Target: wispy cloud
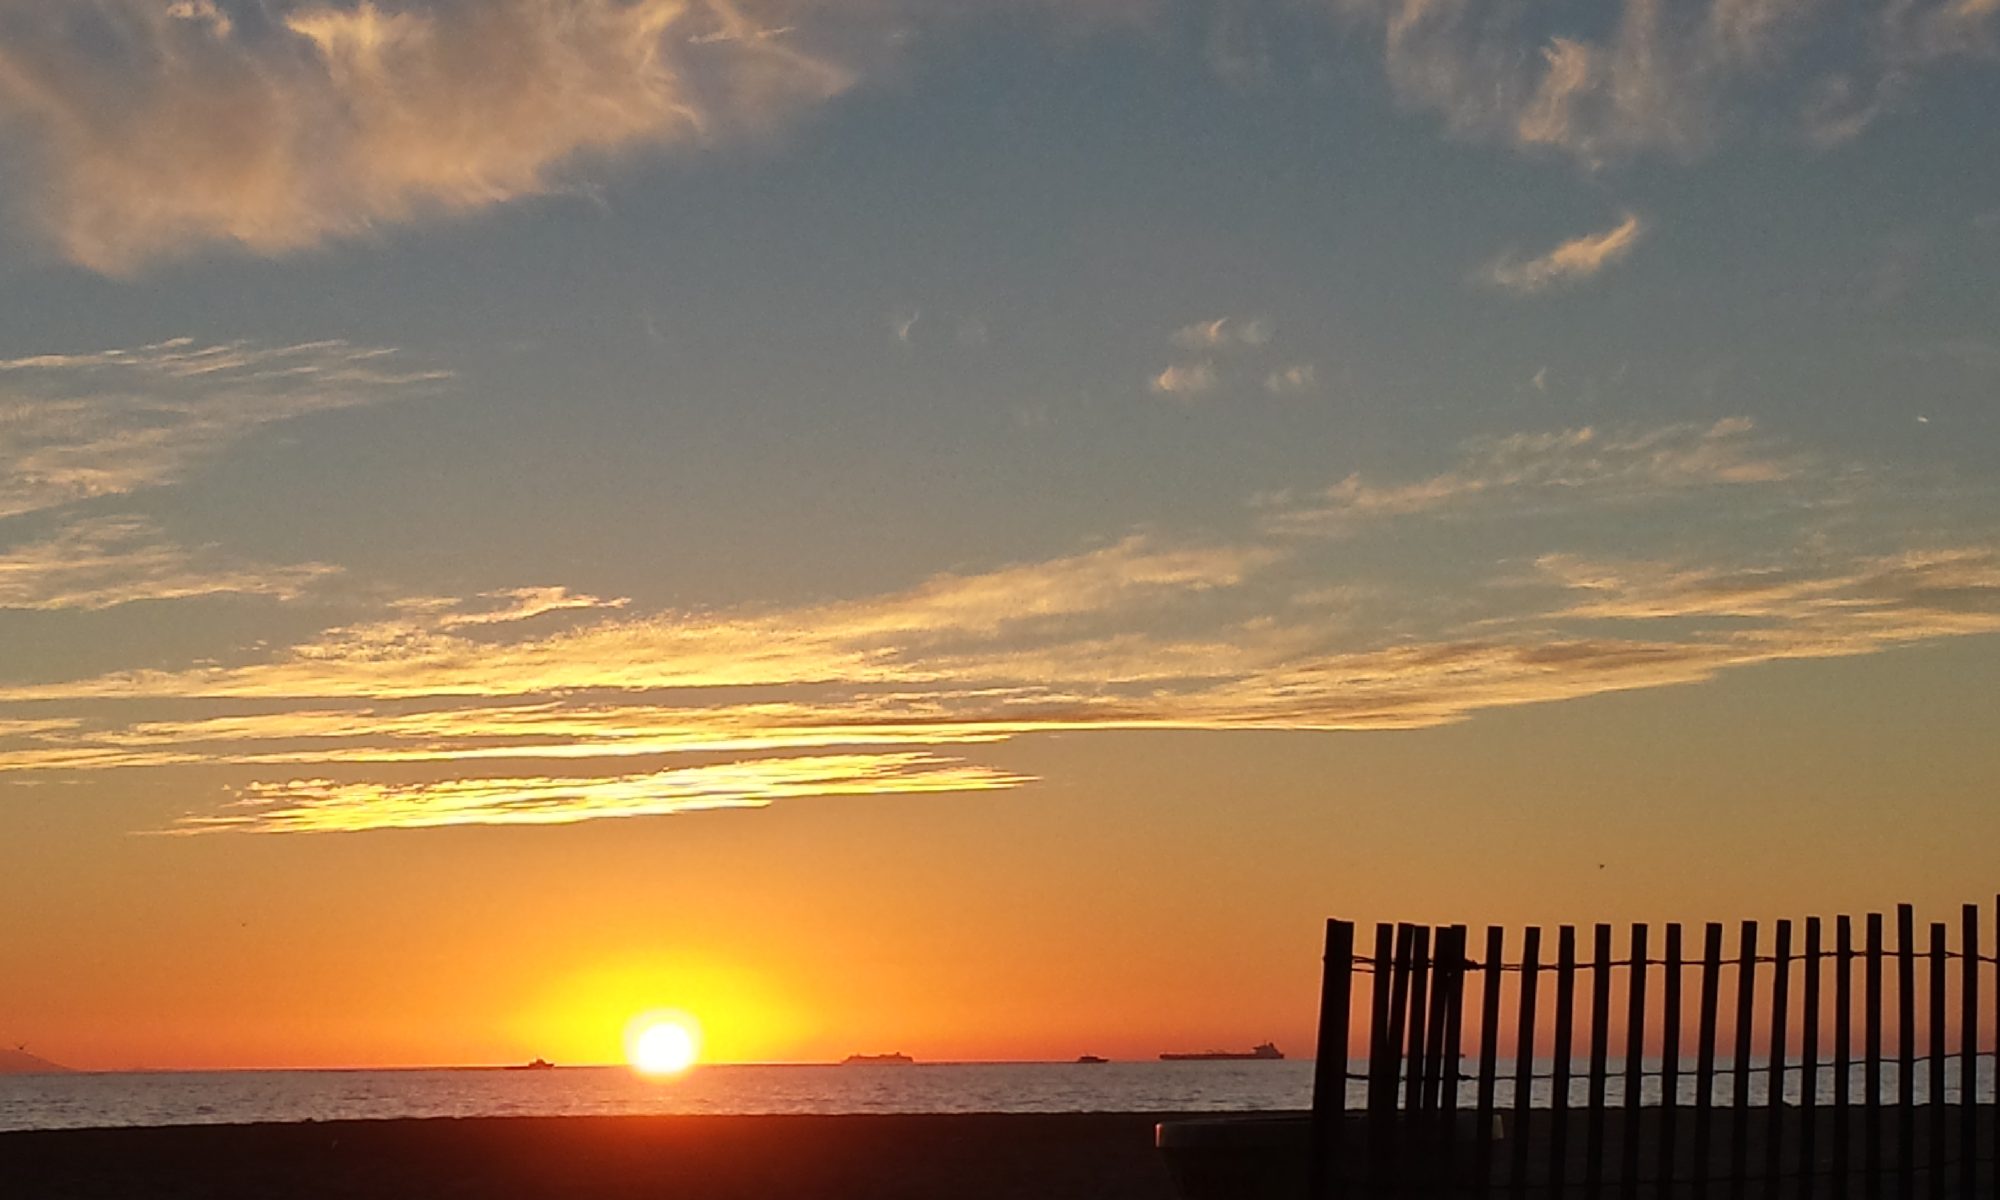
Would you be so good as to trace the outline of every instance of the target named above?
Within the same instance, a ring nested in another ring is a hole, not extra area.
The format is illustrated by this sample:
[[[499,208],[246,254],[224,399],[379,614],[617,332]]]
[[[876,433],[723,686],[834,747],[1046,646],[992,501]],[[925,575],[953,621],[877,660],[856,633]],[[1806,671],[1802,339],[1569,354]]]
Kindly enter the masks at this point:
[[[136,348],[0,359],[0,517],[17,516],[87,499],[122,494],[179,480],[193,467],[268,425],[315,412],[366,405],[417,394],[449,377],[445,371],[399,368],[395,352],[332,341],[273,348],[237,343],[205,345],[180,339]]]
[[[766,125],[844,90],[852,77],[760,17],[772,5],[714,0],[432,0],[424,4],[309,3],[286,0],[254,5],[100,0],[92,5],[15,5],[0,37],[0,115],[30,149],[34,170],[13,177],[49,238],[70,261],[100,272],[124,273],[219,242],[262,254],[285,253],[433,213],[464,212],[557,189],[576,157],[707,140]]]
[[[1645,225],[1636,215],[1626,214],[1619,224],[1600,233],[1585,235],[1566,241],[1542,255],[1524,259],[1510,251],[1485,267],[1479,278],[1487,284],[1518,293],[1532,293],[1580,282],[1594,276],[1628,256],[1645,232]]]
[[[260,567],[234,563],[211,549],[193,549],[173,543],[147,521],[129,517],[98,517],[67,524],[49,536],[0,549],[0,609],[55,610],[99,610],[142,601],[181,599],[231,594],[293,599],[317,582],[337,573],[337,568],[322,564]]]
[[[1858,5],[1830,5],[1807,0],[1615,0],[1613,4],[1487,5],[1464,0],[1337,0],[1336,10],[1380,34],[1390,84],[1405,103],[1435,112],[1458,134],[1565,153],[1589,165],[1643,152],[1686,159],[1704,153],[1740,124],[1779,124],[1819,141],[1851,137],[1872,121],[1911,80],[1943,59],[1995,54],[2000,8],[1988,0],[1874,0]]]
[[[1424,728],[1502,707],[1697,682],[1741,666],[1787,659],[1861,655],[1927,640],[2000,632],[2000,538],[1919,536],[1927,517],[1908,487],[1875,487],[1867,473],[1782,447],[1744,419],[1626,431],[1576,429],[1485,438],[1433,475],[1375,481],[1354,477],[1302,497],[1270,497],[1239,539],[1195,543],[1154,533],[1055,558],[939,575],[900,591],[777,610],[658,613],[557,588],[520,588],[462,600],[414,598],[288,648],[251,648],[242,661],[15,685],[0,691],[0,776],[33,781],[107,770],[229,772],[239,802],[193,813],[178,829],[302,832],[478,823],[551,823],[856,793],[989,791],[1023,785],[1025,778],[960,757],[974,748],[1041,731]],[[1528,555],[1428,555],[1410,548],[1475,515]],[[1608,517],[1633,553],[1615,561],[1578,549],[1571,539]],[[1832,499],[1859,491],[1890,542],[1857,532],[1855,511],[1823,523]],[[1368,536],[1432,566],[1398,571],[1399,556],[1350,553]],[[1746,549],[1739,534],[1745,511],[1760,513],[1761,549]],[[1676,532],[1647,550],[1641,532],[1656,525]]]
[[[901,753],[764,759],[618,776],[473,778],[404,784],[305,779],[255,785],[221,814],[188,817],[174,831],[192,833],[226,830],[269,833],[342,832],[466,825],[554,825],[610,818],[665,815],[717,809],[763,807],[779,799],[893,792],[915,794],[996,790],[1030,781],[1025,777],[922,753]]]
[[[1755,424],[1746,418],[1727,418],[1708,425],[1679,424],[1647,430],[1603,431],[1588,426],[1548,433],[1512,435],[1472,441],[1456,468],[1406,483],[1375,484],[1356,474],[1312,495],[1265,497],[1265,527],[1275,533],[1349,534],[1363,523],[1422,514],[1473,510],[1490,515],[1560,497],[1579,502],[1628,504],[1707,487],[1773,484],[1792,478],[1801,468],[1800,456],[1784,452],[1757,438]]]

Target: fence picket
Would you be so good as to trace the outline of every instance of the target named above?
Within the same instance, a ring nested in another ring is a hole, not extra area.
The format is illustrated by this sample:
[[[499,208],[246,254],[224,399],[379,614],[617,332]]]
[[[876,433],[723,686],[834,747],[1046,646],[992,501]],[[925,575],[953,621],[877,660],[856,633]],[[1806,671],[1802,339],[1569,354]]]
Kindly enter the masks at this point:
[[[1723,928],[1722,924],[1710,922],[1705,927],[1699,1006],[1699,1022],[1697,1040],[1696,1097],[1692,1175],[1694,1197],[1699,1200],[1706,1196],[1711,1175],[1710,1156],[1719,990]]]
[[[1312,1156],[1309,1166],[1311,1196],[1337,1200],[1346,1194],[1335,1160],[1344,1116],[1354,960],[1355,927],[1351,921],[1327,920],[1312,1106]]]
[[[1603,1159],[1608,1062],[1609,1017],[1611,985],[1612,929],[1609,924],[1597,923],[1593,930],[1591,1013],[1586,1119],[1585,1196],[1600,1196],[1603,1183]]]
[[[1531,1113],[1536,1012],[1539,968],[1540,927],[1529,926],[1524,931],[1517,1027],[1514,1108],[1516,1131],[1510,1183],[1514,1197],[1525,1197],[1528,1193],[1531,1158]]]
[[[1805,923],[1800,1040],[1800,1104],[1801,1112],[1799,1160],[1802,1166],[1797,1192],[1800,1200],[1810,1200],[1815,1191],[1817,1148],[1820,1010],[1822,1000],[1821,985],[1822,924],[1818,916],[1810,916]]]
[[[1630,967],[1628,981],[1620,1179],[1622,1200],[1636,1200],[1639,1194],[1640,1146],[1644,1109],[1642,1097],[1646,1021],[1648,928],[1643,922],[1632,925],[1629,942]]]
[[[1496,925],[1486,929],[1485,956],[1480,1024],[1480,1056],[1475,1104],[1475,1135],[1473,1176],[1476,1196],[1490,1196],[1492,1181],[1492,1133],[1497,1085],[1497,1038],[1500,1020],[1502,965],[1504,954],[1504,930]]]
[[[1683,1019],[1681,999],[1683,964],[1683,929],[1680,923],[1669,923],[1666,928],[1663,975],[1662,1016],[1662,1077],[1659,1122],[1658,1174],[1660,1194],[1668,1194],[1677,1176],[1676,1144],[1680,1067],[1680,1038]]]
[[[1423,1075],[1426,1058],[1425,1041],[1429,1028],[1427,1021],[1432,952],[1430,926],[1415,927],[1412,941],[1408,991],[1407,1050],[1404,1061],[1405,1107],[1412,1112],[1423,1111]]]
[[[1792,922],[1780,919],[1775,925],[1773,955],[1774,961],[1766,1091],[1764,1175],[1771,1193],[1775,1194],[1785,1162],[1783,1154],[1786,1108],[1784,1101],[1788,1063],[1788,1045],[1792,943]]]
[[[1758,934],[1758,922],[1747,920],[1742,922],[1739,935],[1735,1035],[1732,1054],[1730,1181],[1729,1194],[1732,1200],[1742,1200],[1746,1192],[1748,1171],[1749,1087],[1752,1076],[1752,1049]]]
[[[1569,1096],[1571,1080],[1571,1057],[1575,1012],[1576,928],[1566,924],[1558,928],[1557,990],[1552,1065],[1549,1153],[1550,1166],[1549,1193],[1561,1196],[1567,1184]]]
[[[1866,949],[1864,961],[1865,1006],[1864,1023],[1864,1192],[1869,1200],[1878,1200],[1883,1191],[1881,1088],[1882,1082],[1883,918],[1881,913],[1868,913],[1866,921]]]
[[[1400,1061],[1400,1044],[1394,1023],[1398,1004],[1397,981],[1402,975],[1396,964],[1407,954],[1407,926],[1377,925],[1371,1005],[1371,1053],[1369,1071],[1367,1135],[1368,1152],[1367,1179],[1369,1193],[1376,1194],[1387,1185],[1391,1171],[1392,1139],[1396,1105],[1396,1076]]]
[[[1980,962],[1979,905],[1966,903],[1961,909],[1961,929],[1960,1104],[1960,1192],[1969,1197],[1976,1194],[1978,1121],[1977,1114],[1979,1043],[1979,986]]]
[[[1916,1180],[1916,1153],[1915,1072],[1917,1034],[1916,1021],[1915,924],[1913,906],[1899,903],[1897,910],[1898,1057],[1897,1062],[1897,1192],[1900,1200],[1914,1200]]]
[[[1840,914],[1837,918],[1834,1099],[1835,1115],[1832,1144],[1834,1149],[1833,1192],[1835,1200],[1846,1200],[1851,1190],[1851,1167],[1855,1157],[1851,1106],[1852,1054],[1852,985],[1854,950],[1852,917]]]
[[[1945,1075],[1944,1068],[1947,1062],[1945,1025],[1947,980],[1947,933],[1944,923],[1934,922],[1930,925],[1929,968],[1929,1050],[1927,1066],[1927,1086],[1930,1126],[1925,1168],[1928,1173],[1931,1196],[1938,1200],[1945,1196],[1944,1141],[1947,1132]]]

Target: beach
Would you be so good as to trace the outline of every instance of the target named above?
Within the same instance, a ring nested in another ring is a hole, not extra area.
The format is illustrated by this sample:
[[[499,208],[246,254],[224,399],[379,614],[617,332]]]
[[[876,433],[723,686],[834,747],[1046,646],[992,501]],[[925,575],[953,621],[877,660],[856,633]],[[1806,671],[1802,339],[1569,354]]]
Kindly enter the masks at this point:
[[[1154,1125],[1171,1114],[1085,1114],[583,1117],[517,1117],[314,1122],[11,1132],[0,1135],[0,1174],[7,1195],[40,1200],[210,1200],[340,1200],[365,1197],[620,1198],[659,1200],[769,1200],[786,1197],[868,1200],[931,1197],[977,1200],[1168,1200],[1174,1194],[1153,1143]]]

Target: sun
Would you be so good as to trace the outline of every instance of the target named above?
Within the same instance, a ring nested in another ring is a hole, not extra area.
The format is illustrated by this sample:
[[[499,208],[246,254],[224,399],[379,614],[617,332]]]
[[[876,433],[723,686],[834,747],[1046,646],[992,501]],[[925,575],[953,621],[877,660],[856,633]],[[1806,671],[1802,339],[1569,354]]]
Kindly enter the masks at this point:
[[[700,1049],[698,1027],[686,1014],[653,1012],[636,1017],[628,1026],[626,1036],[627,1058],[634,1069],[646,1075],[670,1075],[685,1071],[698,1061]]]

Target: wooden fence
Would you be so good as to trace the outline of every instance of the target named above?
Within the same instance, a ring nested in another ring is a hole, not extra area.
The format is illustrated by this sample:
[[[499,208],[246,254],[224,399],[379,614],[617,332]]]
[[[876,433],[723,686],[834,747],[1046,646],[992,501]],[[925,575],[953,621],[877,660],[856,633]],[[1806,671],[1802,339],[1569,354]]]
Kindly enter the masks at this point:
[[[1540,928],[1488,928],[1476,955],[1465,926],[1376,925],[1372,952],[1361,952],[1352,922],[1329,920],[1314,1096],[1312,1180],[1313,1197],[1442,1196],[1877,1200],[1993,1196],[2000,1123],[1990,1052],[1980,1050],[1983,1005],[2000,1032],[2000,978],[1981,951],[1980,906],[1963,906],[1955,946],[1944,922],[1920,932],[1911,906],[1897,907],[1893,946],[1886,943],[1883,914],[1776,922],[1765,944],[1757,921],[1743,921],[1727,951],[1724,925],[1706,924],[1697,949],[1686,944],[1682,925],[1632,926],[1620,948],[1612,925],[1595,924],[1583,959],[1575,926],[1557,928],[1552,963]],[[1349,1060],[1351,1019],[1358,1003],[1369,1012],[1365,1058]]]

